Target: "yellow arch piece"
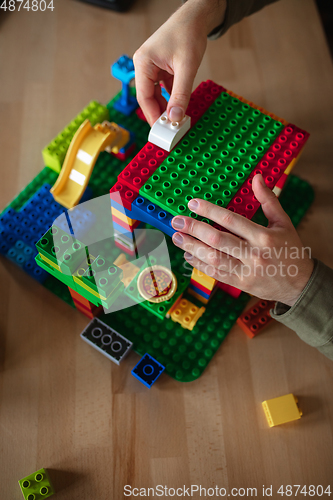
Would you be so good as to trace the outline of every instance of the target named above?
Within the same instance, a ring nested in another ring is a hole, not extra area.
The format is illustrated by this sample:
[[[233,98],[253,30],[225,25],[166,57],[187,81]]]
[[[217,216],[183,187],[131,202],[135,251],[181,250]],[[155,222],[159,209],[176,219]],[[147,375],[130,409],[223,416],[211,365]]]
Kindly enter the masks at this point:
[[[63,166],[56,182],[51,189],[54,199],[66,208],[72,208],[78,204],[87,186],[95,164],[100,152],[104,150],[108,147],[123,147],[123,143],[127,142],[129,138],[129,133],[117,125],[113,123],[108,123],[98,124],[92,127],[88,119],[84,121],[75,134],[71,142],[64,161]],[[123,133],[127,132],[127,136]]]

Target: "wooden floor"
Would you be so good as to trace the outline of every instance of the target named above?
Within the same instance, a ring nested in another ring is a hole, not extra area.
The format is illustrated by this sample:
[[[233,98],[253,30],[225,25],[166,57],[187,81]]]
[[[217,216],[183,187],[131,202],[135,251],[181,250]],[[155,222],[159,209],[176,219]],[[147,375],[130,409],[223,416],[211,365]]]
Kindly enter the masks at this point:
[[[164,375],[151,390],[145,389],[129,372],[139,358],[134,352],[118,367],[86,345],[78,336],[88,321],[5,260],[0,259],[0,497],[5,500],[22,498],[16,481],[42,467],[49,468],[57,490],[57,499],[104,500],[124,498],[124,485],[139,487],[198,485],[203,487],[248,488],[258,488],[257,498],[263,498],[262,487],[272,485],[274,492],[282,485],[333,485],[333,363],[297,338],[295,333],[276,323],[256,339],[250,341],[236,325],[201,378],[192,383],[181,384]],[[71,0],[54,0],[55,12],[0,13],[0,140],[1,162],[0,201],[3,208],[43,167],[41,150],[92,98],[106,103],[119,89],[119,83],[110,77],[110,64],[124,53],[131,54],[155,30],[178,5],[178,0],[138,0],[130,13],[118,14]],[[313,249],[313,255],[333,266],[332,142],[333,134],[333,70],[314,0],[281,0],[231,29],[223,39],[210,43],[195,83],[209,78],[311,132],[311,137],[295,172],[311,182],[316,192],[316,202],[298,229],[304,242]],[[304,416],[300,421],[275,428],[268,427],[261,405],[263,400],[289,393],[297,394]]]

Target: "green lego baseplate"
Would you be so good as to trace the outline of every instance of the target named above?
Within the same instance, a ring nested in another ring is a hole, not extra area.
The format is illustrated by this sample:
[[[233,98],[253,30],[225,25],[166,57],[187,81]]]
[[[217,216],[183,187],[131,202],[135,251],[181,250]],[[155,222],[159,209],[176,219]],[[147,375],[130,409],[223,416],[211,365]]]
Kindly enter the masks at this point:
[[[204,315],[200,318],[192,331],[187,330],[164,316],[170,308],[169,304],[163,311],[158,311],[159,304],[146,305],[144,301],[135,306],[100,316],[101,320],[127,338],[133,343],[133,349],[143,356],[147,352],[166,367],[166,373],[177,380],[184,382],[192,381],[200,376],[244,308],[250,297],[243,292],[237,300],[224,292],[218,290],[207,305]],[[280,197],[281,204],[296,225],[312,203],[314,195],[312,187],[305,181],[291,174],[290,179]],[[165,235],[168,246],[172,270],[179,276],[183,276],[186,271],[184,264],[183,255],[172,243],[171,238]],[[265,217],[258,212],[255,218],[255,222],[265,225]],[[203,305],[192,296],[185,293],[184,297],[200,307]],[[96,297],[81,294],[97,306],[100,302],[94,301]],[[123,301],[123,294],[113,302],[117,308],[117,301]],[[186,282],[190,281],[191,270],[187,270]],[[133,291],[128,295],[135,300]],[[135,287],[135,279],[129,284]],[[56,271],[53,267],[52,271],[56,276]],[[87,263],[84,272],[89,268]],[[117,258],[114,253],[111,258]],[[146,224],[148,229],[153,227]]]
[[[40,500],[48,498],[55,493],[54,489],[52,485],[47,471],[43,468],[34,473],[18,481],[23,495],[25,500]]]
[[[168,156],[140,190],[140,194],[174,215],[188,215],[198,217],[188,209],[187,204],[193,197],[200,197],[225,208],[264,155],[283,128],[282,123],[259,111],[231,96],[227,92],[223,92],[214,102],[207,111],[185,137]]]
[[[101,319],[133,342],[135,350],[141,354],[148,352],[166,367],[166,373],[180,381],[190,381],[199,377],[243,309],[249,297],[244,293],[236,300],[224,292],[218,290],[209,303],[204,314],[192,331],[184,329],[170,319],[165,318],[166,311],[148,305],[143,302],[133,307],[102,315]],[[249,127],[244,133],[253,134],[248,140],[246,154],[250,154],[248,165],[243,172],[238,169],[237,154],[245,154],[242,150],[240,143],[236,146],[236,140],[242,140],[235,131],[231,140],[225,138],[234,125],[231,121],[224,129],[224,136],[215,138],[226,146],[221,149],[227,153],[222,161],[223,167],[232,167],[227,170],[227,181],[219,171],[218,183],[224,186],[223,197],[214,201],[224,207],[237,188],[239,183],[243,183],[251,171],[251,154],[255,155],[252,160],[256,162],[268,149],[270,142],[267,138],[262,145],[260,140],[261,125],[278,132],[280,123],[250,108],[246,108],[242,111],[252,115],[253,121],[242,126]],[[307,182],[290,175],[289,180],[279,199],[296,226],[313,200],[313,191]],[[89,270],[90,256],[85,255],[80,265],[84,272],[74,277],[66,274],[38,256],[39,264],[51,274],[42,285],[74,308],[74,304],[67,286],[82,293],[74,278],[80,279]],[[88,186],[92,191],[94,198],[107,194],[125,165],[123,161],[103,151],[97,161]],[[167,167],[173,160],[181,164],[180,156],[190,154],[193,167],[198,173],[196,186],[205,186],[208,182],[214,184],[213,179],[220,164],[213,165],[208,152],[200,164],[199,150],[190,151],[185,138],[163,163]],[[114,110],[112,104],[119,94],[107,104],[110,120],[135,133],[136,150],[126,160],[127,164],[146,143],[149,130],[149,125],[137,117],[135,113],[128,117]],[[9,205],[18,210],[33,196],[44,183],[54,184],[58,174],[46,166],[31,182]],[[212,116],[207,113],[192,131],[198,141],[198,149],[203,144],[214,151],[215,145],[214,125],[208,135],[206,143],[200,123],[204,123],[207,130],[207,118],[212,121]],[[172,263],[177,279],[184,272],[182,252],[178,251],[166,236]],[[101,304],[92,293],[86,290],[85,297],[95,305]],[[114,296],[115,306],[124,296],[120,286]],[[258,211],[254,220],[261,224],[265,225],[265,217]],[[174,196],[184,196],[184,203],[193,195],[185,190]],[[197,305],[202,306],[195,298],[185,293],[184,296]],[[226,115],[219,118],[228,121],[227,109],[225,114],[219,110],[219,115]],[[59,281],[59,275],[69,282],[65,284]],[[103,258],[99,251],[93,258]],[[172,209],[167,204],[166,209],[173,214]],[[230,98],[223,98],[223,106]],[[190,280],[191,269],[185,279]],[[200,169],[207,168],[206,176]],[[233,98],[231,105],[238,106]],[[238,119],[245,120],[245,114]],[[116,258],[116,253],[109,258]],[[176,149],[182,149],[181,153]]]
[[[198,321],[192,331],[187,330],[171,319],[161,319],[149,313],[145,314],[139,306],[108,314],[102,314],[99,319],[133,342],[133,348],[138,354],[143,355],[147,352],[163,365],[167,374],[181,382],[189,382],[198,378],[207,366],[244,308],[250,296],[243,293],[237,300],[218,289],[205,312]],[[184,297],[197,305],[203,306],[191,296]]]

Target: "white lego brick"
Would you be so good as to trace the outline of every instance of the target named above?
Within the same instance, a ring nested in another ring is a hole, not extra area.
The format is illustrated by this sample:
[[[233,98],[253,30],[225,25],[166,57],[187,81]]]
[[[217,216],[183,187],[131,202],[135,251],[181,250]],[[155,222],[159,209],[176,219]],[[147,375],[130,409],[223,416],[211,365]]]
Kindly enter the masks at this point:
[[[166,110],[160,117],[153,125],[151,129],[149,134],[148,141],[165,150],[169,152],[183,137],[191,127],[191,117],[185,116],[182,121],[178,122],[173,122],[168,119]]]

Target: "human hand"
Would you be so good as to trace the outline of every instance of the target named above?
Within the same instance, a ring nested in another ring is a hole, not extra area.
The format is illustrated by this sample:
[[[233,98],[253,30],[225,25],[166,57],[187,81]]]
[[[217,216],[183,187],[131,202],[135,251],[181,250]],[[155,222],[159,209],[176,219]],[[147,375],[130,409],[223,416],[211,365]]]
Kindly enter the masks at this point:
[[[191,94],[194,79],[206,49],[208,33],[215,27],[223,21],[226,7],[226,0],[212,4],[211,0],[189,0],[172,15],[135,53],[133,57],[134,62],[137,97],[140,106],[148,121],[151,126],[167,108],[168,116],[171,121],[181,121],[185,115]],[[160,86],[157,82],[162,82],[170,97],[168,104],[162,96]]]
[[[218,280],[264,299],[279,301],[290,306],[295,303],[310,278],[313,268],[313,261],[301,241],[289,217],[284,211],[274,193],[266,185],[260,173],[254,176],[252,184],[254,195],[261,204],[263,211],[269,222],[268,228],[260,226],[240,215],[201,199],[192,199],[187,206],[194,212],[215,222],[232,233],[224,232],[189,217],[175,217],[172,221],[173,228],[179,231],[173,235],[173,243],[187,252],[184,256],[187,262],[197,269]]]

